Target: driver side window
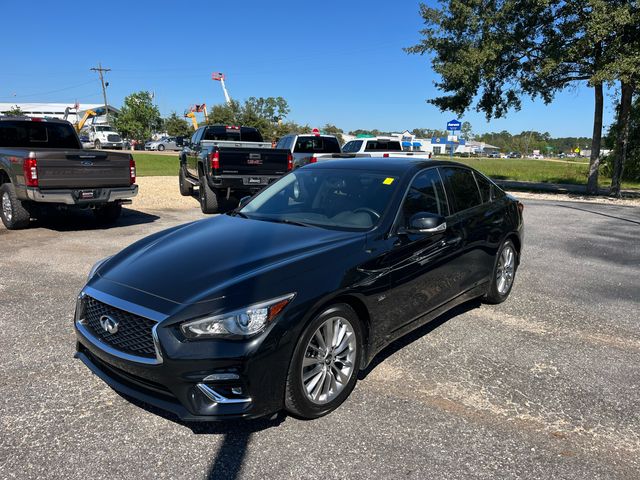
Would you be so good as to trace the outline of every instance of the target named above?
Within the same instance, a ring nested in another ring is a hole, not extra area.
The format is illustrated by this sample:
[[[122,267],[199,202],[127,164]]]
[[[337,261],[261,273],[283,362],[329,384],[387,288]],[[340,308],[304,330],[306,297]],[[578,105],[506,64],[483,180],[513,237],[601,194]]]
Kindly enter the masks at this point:
[[[441,178],[436,168],[431,168],[418,174],[412,183],[408,191],[403,204],[401,214],[401,225],[407,226],[411,217],[416,213],[423,212],[439,215],[445,217],[449,215],[449,210]]]

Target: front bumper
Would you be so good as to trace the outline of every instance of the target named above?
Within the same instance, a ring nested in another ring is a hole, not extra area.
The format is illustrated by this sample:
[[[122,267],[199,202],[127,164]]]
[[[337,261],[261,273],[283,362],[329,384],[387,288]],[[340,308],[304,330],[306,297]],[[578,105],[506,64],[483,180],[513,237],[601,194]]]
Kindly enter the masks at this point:
[[[248,342],[225,342],[221,340],[204,340],[188,342],[175,337],[175,326],[163,326],[163,315],[157,315],[142,306],[138,312],[135,305],[125,302],[114,306],[136,314],[145,313],[147,317],[159,322],[154,329],[156,358],[137,358],[115,350],[92,334],[77,318],[74,323],[77,340],[76,356],[95,374],[115,390],[140,401],[170,412],[185,421],[218,421],[231,419],[264,417],[282,409],[288,354],[273,346],[267,347],[259,339]],[[88,287],[84,290],[93,297],[105,302],[118,303],[117,299]],[[284,365],[283,369],[273,368],[278,363]]]
[[[68,189],[54,190],[41,190],[37,188],[27,188],[26,193],[27,199],[40,203],[55,203],[59,204],[89,206],[95,204],[101,204],[125,200],[133,197],[138,194],[138,185],[133,185],[129,187],[111,188]],[[82,198],[82,192],[93,191],[93,198]]]

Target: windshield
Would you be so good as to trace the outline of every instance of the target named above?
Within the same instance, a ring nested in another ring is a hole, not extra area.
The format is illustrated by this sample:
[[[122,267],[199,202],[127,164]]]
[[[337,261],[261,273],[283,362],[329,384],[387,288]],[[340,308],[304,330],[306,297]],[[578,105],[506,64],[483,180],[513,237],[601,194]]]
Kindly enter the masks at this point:
[[[398,183],[397,178],[380,173],[374,173],[360,170],[328,169],[300,169],[287,175],[258,194],[251,202],[241,209],[240,213],[246,217],[259,220],[298,223],[328,228],[348,230],[367,230],[377,225],[387,206]]]
[[[99,131],[113,131],[113,128],[109,126],[98,126],[94,128],[96,129],[94,130]]]

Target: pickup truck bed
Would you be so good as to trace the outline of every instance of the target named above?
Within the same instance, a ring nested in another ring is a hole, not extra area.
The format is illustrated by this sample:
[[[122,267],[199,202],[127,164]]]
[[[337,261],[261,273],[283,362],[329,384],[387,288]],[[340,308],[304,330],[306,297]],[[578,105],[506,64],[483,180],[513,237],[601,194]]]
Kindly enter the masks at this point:
[[[68,122],[51,119],[35,119],[17,117],[0,119],[0,215],[6,228],[14,229],[26,227],[30,219],[42,211],[41,204],[69,207],[92,208],[100,220],[113,221],[119,216],[122,204],[130,202],[128,199],[136,195],[138,187],[135,183],[135,164],[130,154],[82,149],[74,129]]]
[[[253,194],[279,178],[292,168],[292,157],[288,150],[270,148],[271,144],[263,142],[257,130],[244,127],[205,126],[197,130],[189,143],[185,145],[180,155],[179,185],[181,194],[186,196],[194,194],[193,188],[197,186],[201,210],[205,213],[216,213],[232,208],[241,197]],[[247,132],[247,136],[255,141],[246,141],[236,133],[240,131]],[[225,140],[226,132],[229,132],[229,139]]]

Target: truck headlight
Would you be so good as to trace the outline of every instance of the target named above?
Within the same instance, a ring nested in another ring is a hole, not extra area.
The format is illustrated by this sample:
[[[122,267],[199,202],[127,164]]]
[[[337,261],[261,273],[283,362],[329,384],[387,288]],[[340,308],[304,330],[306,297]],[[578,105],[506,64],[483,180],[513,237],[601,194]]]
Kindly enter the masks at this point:
[[[112,256],[108,256],[98,261],[94,264],[90,270],[87,278],[87,282],[91,280],[94,276],[99,268],[107,261],[111,258],[112,258]]]
[[[294,293],[283,296],[226,313],[202,318],[186,322],[181,325],[181,331],[189,339],[227,336],[241,336],[245,337],[253,335],[263,330],[290,302],[295,297]]]

